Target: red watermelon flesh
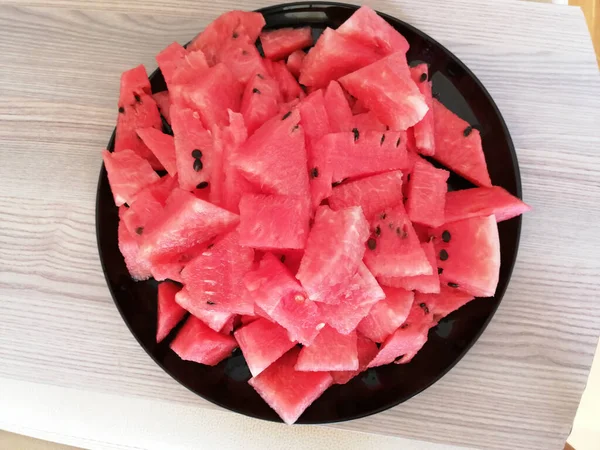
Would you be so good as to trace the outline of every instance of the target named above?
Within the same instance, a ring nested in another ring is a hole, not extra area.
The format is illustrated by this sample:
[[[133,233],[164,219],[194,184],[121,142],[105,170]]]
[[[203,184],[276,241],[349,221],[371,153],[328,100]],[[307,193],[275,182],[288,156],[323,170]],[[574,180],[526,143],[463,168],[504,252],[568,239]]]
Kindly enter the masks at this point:
[[[415,298],[417,303],[426,303],[431,311],[435,321],[438,321],[452,312],[458,309],[475,298],[473,296],[454,288],[442,285],[439,294],[423,294],[417,293]]]
[[[234,162],[234,166],[238,168],[246,179],[266,194],[295,195],[305,195],[309,190],[308,184],[307,161],[303,128],[298,125],[300,118],[298,111],[294,110],[274,117],[262,126],[241,146]]]
[[[348,19],[344,23],[338,27],[337,32],[344,36],[376,50],[379,54],[386,55],[396,52],[406,53],[409,49],[409,45],[406,39],[372,9],[367,6],[362,6]]]
[[[420,160],[415,163],[408,186],[408,198],[406,204],[406,210],[411,221],[432,227],[436,227],[445,223],[445,216],[444,212],[447,187],[447,181],[450,174],[445,170],[436,168],[432,165],[424,160]]]
[[[289,269],[292,274],[296,275],[299,269],[303,255],[304,255],[304,250],[284,250],[278,252],[280,259],[287,268]]]
[[[194,297],[185,287],[176,294],[174,299],[179,306],[190,313],[208,326],[208,327],[217,332],[224,332],[225,327],[234,316],[232,313],[208,309],[206,302],[201,299]]]
[[[326,87],[330,82],[376,61],[381,57],[376,51],[360,43],[341,35],[330,28],[326,28],[323,32],[313,48],[309,51],[304,61],[299,78],[300,84],[317,88]]]
[[[132,105],[136,103],[138,97],[146,96],[151,94],[151,87],[145,67],[142,64],[136,67],[122,73],[120,81],[120,92],[118,106],[123,107]]]
[[[115,202],[117,206],[132,202],[135,195],[145,187],[155,182],[160,178],[147,161],[131,150],[123,150],[117,153],[105,150],[102,155],[108,178]]]
[[[477,185],[491,188],[492,185],[487,168],[485,157],[482,147],[480,132],[451,111],[435,98],[433,104],[435,127],[435,153],[434,158],[449,169]]]
[[[304,27],[300,28],[282,28],[275,30],[261,32],[260,39],[265,57],[274,60],[282,59],[289,55],[295,51],[311,46],[313,42],[312,37],[312,32],[310,27]]]
[[[152,192],[152,194],[160,203],[164,205],[174,189],[179,186],[177,176],[173,177],[168,174],[160,178],[160,180],[150,185],[146,189]]]
[[[151,184],[136,194],[129,208],[122,215],[122,219],[130,234],[141,240],[145,229],[150,223],[158,218],[162,212],[165,203],[155,197]]]
[[[404,53],[398,52],[372,64],[342,77],[339,81],[346,90],[360,101],[371,111],[375,114],[380,121],[394,130],[405,130],[422,120],[428,110],[426,101],[411,77],[409,68]]]
[[[238,81],[244,84],[250,80],[254,73],[264,73],[266,69],[264,62],[252,40],[251,42],[246,35],[241,35],[237,38],[224,43],[219,51],[218,58],[220,62],[224,63]]]
[[[481,216],[487,216],[494,214],[497,222],[508,220],[531,210],[531,207],[499,186],[495,186],[487,188],[475,188],[456,191],[448,192],[446,196],[445,211],[445,222],[451,222]]]
[[[368,224],[360,207],[352,207],[333,212],[327,207],[320,207],[316,213],[313,226],[309,234],[303,258],[297,276],[311,300],[329,303],[336,303],[340,301],[336,294],[344,290],[348,280],[355,274],[365,251],[364,245],[369,235]]]
[[[402,326],[386,339],[375,358],[370,362],[369,367],[376,367],[392,363],[392,362],[401,363],[409,363],[426,342],[428,335],[429,325],[412,325],[407,324],[407,326]]]
[[[281,95],[278,85],[272,77],[265,72],[258,72],[250,80],[247,84],[243,96],[240,111],[244,118],[245,124],[250,135],[261,126],[269,119],[276,115],[279,109],[279,103],[281,99]]]
[[[171,100],[168,91],[162,91],[152,95],[152,97],[156,103],[160,113],[170,125],[171,122],[170,115]]]
[[[500,245],[497,224],[494,214],[486,217],[476,217],[446,224],[430,232],[433,237],[438,260],[438,265],[441,270],[440,281],[444,284],[461,290],[478,297],[490,297],[494,295],[499,278],[500,260]]]
[[[208,70],[209,66],[205,56],[201,51],[189,52],[175,41],[159,53],[156,57],[157,62],[163,76],[168,87],[172,88],[176,85],[183,85],[192,83],[198,77]]]
[[[359,365],[358,370],[354,371],[334,371],[330,372],[335,384],[345,384],[357,375],[367,369],[368,365],[378,352],[378,346],[372,341],[359,333],[357,333],[357,350]]]
[[[435,152],[435,133],[432,90],[432,83],[429,79],[428,68],[428,64],[421,64],[410,69],[412,78],[424,98],[429,109],[421,121],[415,124],[413,129],[414,133],[416,147],[420,153],[427,156],[432,156]]]
[[[277,323],[287,329],[290,339],[297,341],[304,345],[310,345],[318,333],[321,328],[323,323],[320,312],[316,303],[301,295],[291,296],[289,295],[282,298],[279,303],[272,312],[268,314],[269,319]],[[261,315],[264,313],[258,308],[254,308],[257,314]]]
[[[251,378],[249,382],[270,407],[274,409],[284,422],[288,424],[294,423],[300,416],[332,383],[332,376],[327,372],[303,372],[295,370],[299,349],[292,349],[256,377]]]
[[[147,260],[140,257],[140,246],[138,241],[135,236],[130,233],[125,225],[124,221],[120,220],[118,227],[118,243],[119,249],[124,259],[127,268],[132,278],[136,281],[145,280],[151,277],[150,266]],[[127,209],[126,205],[119,208],[119,215],[121,218]]]
[[[294,346],[297,344],[289,339],[287,331],[282,327],[265,319],[261,318],[237,330],[234,335],[243,354],[249,369],[253,377],[257,376]]]
[[[190,262],[181,273],[184,284],[192,296],[200,302],[205,302],[210,309],[239,314],[254,314],[253,302],[245,288],[243,281],[244,275],[252,268],[254,259],[254,249],[240,246],[238,233],[234,231],[227,234],[219,240],[210,248]]]
[[[437,265],[437,257],[433,242],[429,241],[430,242],[422,242],[421,245],[429,263],[433,270],[432,275],[420,275],[409,277],[383,277],[377,278],[381,285],[407,289],[408,290],[415,290],[424,293],[439,293],[440,289],[440,282]]]
[[[372,111],[366,112],[354,115],[352,119],[352,129],[356,128],[360,131],[368,131],[366,130],[384,132],[387,130],[387,126],[382,123]]]
[[[304,92],[295,78],[288,69],[284,61],[273,62],[269,60],[263,60],[270,74],[277,82],[284,102],[290,102],[297,99],[301,99],[305,96]]]
[[[228,335],[218,333],[211,329],[199,319],[191,315],[180,330],[170,346],[173,351],[179,355],[183,360],[192,361],[206,365],[213,366],[230,356],[232,351],[237,347],[237,343],[233,337]]]
[[[319,303],[319,310],[324,321],[343,334],[348,334],[357,327],[362,319],[367,316],[373,305],[385,298],[385,294],[371,273],[363,263],[361,263],[356,273],[344,286],[344,291],[337,295],[338,300],[338,304]]]
[[[368,248],[364,258],[365,263],[376,277],[392,277],[426,275],[432,274],[432,269],[422,248],[418,238],[402,204],[398,204],[394,208],[386,210],[375,218],[371,223],[371,229],[374,230],[374,234],[367,243]]]
[[[286,65],[291,74],[297,77],[299,76],[303,62],[305,58],[306,54],[303,50],[296,50],[288,56]]]
[[[386,298],[376,303],[369,312],[369,313],[359,324],[357,330],[372,341],[377,342],[383,342],[401,325],[405,322],[408,316],[415,297],[413,292],[405,289],[389,287],[383,287]]]
[[[164,282],[159,284],[158,289],[157,326],[156,342],[158,343],[162,341],[169,333],[181,320],[184,316],[186,312],[183,308],[176,303],[175,296],[181,288],[177,284],[170,282]]]
[[[355,100],[352,102],[351,100],[350,102],[352,105],[352,114],[357,115],[369,112],[369,109],[360,101],[353,97],[351,98]]]
[[[342,88],[338,82],[334,80],[329,83],[325,91],[324,98],[325,105],[328,114],[331,132],[337,133],[338,132],[351,131],[353,127],[352,125],[353,119],[352,111]]]
[[[304,371],[320,372],[327,371],[335,371],[358,370],[359,366],[357,347],[357,337],[354,331],[345,335],[339,333],[334,329],[325,324],[310,346],[306,346],[301,349],[295,366],[295,370]]]
[[[305,245],[309,230],[309,222],[311,211],[310,206],[306,197],[256,194],[244,194],[241,199],[239,206],[240,212],[240,224],[239,229],[241,245],[266,249],[302,249]]]
[[[298,107],[301,119],[300,123],[304,129],[307,147],[310,149],[326,134],[330,132],[329,118],[325,104],[323,90],[317,90],[301,101]]]
[[[156,157],[160,163],[171,176],[175,176],[177,172],[176,156],[174,140],[173,136],[166,134],[155,128],[143,128],[137,130],[137,134]]]
[[[181,273],[186,264],[205,250],[206,245],[198,245],[176,256],[158,261],[150,261],[150,270],[154,278],[158,281],[171,280],[182,283]],[[154,223],[150,222],[151,227]]]
[[[364,214],[367,220],[371,220],[377,213],[403,202],[402,189],[402,171],[392,171],[376,175],[370,176],[359,180],[343,184],[334,188],[332,193],[328,200],[330,208],[335,211],[352,206],[361,206]]]

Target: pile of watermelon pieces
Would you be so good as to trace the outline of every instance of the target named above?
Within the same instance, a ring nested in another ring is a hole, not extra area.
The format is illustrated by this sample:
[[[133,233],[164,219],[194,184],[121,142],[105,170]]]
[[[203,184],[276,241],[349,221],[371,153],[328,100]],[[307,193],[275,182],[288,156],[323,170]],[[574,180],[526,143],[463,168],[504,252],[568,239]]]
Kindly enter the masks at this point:
[[[114,152],[104,151],[103,157],[115,202],[119,210],[118,245],[134,280],[158,279],[157,343],[164,339],[182,359],[208,365],[217,365],[239,346],[253,375],[249,383],[286,423],[294,423],[307,407],[332,384],[344,384],[369,367],[408,363],[426,342],[429,330],[442,318],[476,297],[493,297],[499,278],[500,250],[497,222],[511,219],[531,208],[502,188],[491,186],[479,131],[434,98],[427,64],[410,67],[405,56],[409,46],[405,38],[368,7],[363,6],[336,30],[327,28],[315,43],[311,28],[264,30],[265,19],[257,12],[230,11],[214,21],[185,48],[174,42],[155,57],[169,90],[152,94],[145,67],[139,66],[122,74]],[[449,170],[468,180],[476,187],[448,193]]]

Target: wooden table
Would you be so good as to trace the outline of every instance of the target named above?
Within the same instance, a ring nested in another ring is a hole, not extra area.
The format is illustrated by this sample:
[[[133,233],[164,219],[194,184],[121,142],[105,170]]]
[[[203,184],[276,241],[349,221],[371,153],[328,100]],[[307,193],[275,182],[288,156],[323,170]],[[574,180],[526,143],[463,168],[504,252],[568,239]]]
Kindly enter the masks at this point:
[[[600,327],[600,78],[585,20],[579,8],[516,1],[450,0],[424,2],[417,0],[369,1],[375,8],[410,22],[447,46],[474,71],[494,97],[506,120],[517,148],[526,200],[535,210],[525,217],[519,256],[510,286],[494,319],[479,341],[450,373],[425,392],[397,408],[364,419],[332,425],[341,428],[479,448],[542,449],[562,448],[584,387]],[[113,304],[100,267],[96,245],[94,216],[96,185],[101,162],[100,154],[115,124],[119,73],[141,62],[150,70],[155,69],[154,55],[173,40],[185,42],[220,13],[242,5],[230,0],[203,2],[195,0],[23,0],[0,0],[0,365],[0,379],[29,381],[51,386],[63,386],[217,408],[187,392],[153,363],[131,336]],[[246,10],[267,5],[268,1],[243,2]]]

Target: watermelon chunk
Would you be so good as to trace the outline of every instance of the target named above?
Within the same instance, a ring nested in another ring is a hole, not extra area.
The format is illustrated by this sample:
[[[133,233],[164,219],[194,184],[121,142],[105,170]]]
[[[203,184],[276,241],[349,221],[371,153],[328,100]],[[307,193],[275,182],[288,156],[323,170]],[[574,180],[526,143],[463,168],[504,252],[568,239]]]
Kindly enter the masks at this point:
[[[326,207],[320,207],[316,213],[313,226],[309,234],[304,255],[297,276],[311,300],[330,303],[336,303],[340,301],[336,294],[343,290],[349,278],[356,272],[365,251],[364,244],[369,235],[368,224],[360,207],[353,207],[340,210],[335,212]]]
[[[241,349],[247,364],[253,377],[257,376],[294,346],[296,343],[288,338],[288,332],[282,327],[265,319],[260,318],[237,330],[234,335]]]
[[[436,168],[432,165],[424,160],[420,160],[415,163],[408,186],[408,198],[406,204],[406,210],[411,221],[432,227],[436,227],[445,223],[445,217],[444,212],[447,187],[447,181],[450,174],[445,170]]]
[[[158,289],[157,329],[156,340],[157,343],[161,342],[169,333],[181,320],[184,316],[186,312],[183,308],[176,303],[175,297],[180,288],[177,284],[170,282],[164,282],[159,284]]]
[[[296,370],[317,372],[330,371],[335,371],[358,370],[359,365],[357,349],[357,337],[355,331],[345,335],[339,333],[334,329],[325,324],[310,346],[307,346],[301,349],[295,367]]]
[[[139,192],[135,195],[130,207],[123,213],[121,219],[125,224],[130,234],[141,239],[144,231],[146,227],[158,218],[162,212],[165,203],[156,198],[152,184]]]
[[[300,123],[304,129],[307,146],[310,149],[325,135],[330,132],[330,128],[329,119],[322,90],[317,90],[301,101],[298,107],[301,119]]]
[[[131,276],[136,281],[145,280],[151,277],[149,262],[145,259],[140,257],[140,245],[136,237],[129,232],[123,220],[120,220],[118,227],[118,243],[119,249],[124,259],[127,268]],[[119,208],[119,214],[121,218],[127,209],[126,205]]]
[[[277,413],[286,424],[293,424],[300,416],[332,383],[332,376],[327,372],[302,372],[294,369],[299,352],[296,348],[287,353],[256,377],[250,378],[249,383],[259,394]]]
[[[163,76],[168,87],[172,89],[177,85],[183,85],[193,83],[196,78],[200,76],[208,70],[209,66],[205,56],[201,51],[188,52],[185,48],[175,41],[159,53],[156,57],[157,62]]]
[[[155,198],[162,204],[164,205],[174,189],[178,186],[178,180],[177,176],[173,177],[168,174],[162,177],[161,177],[159,181],[149,185],[146,189],[150,191]]]
[[[132,202],[135,195],[145,187],[155,182],[160,178],[152,168],[149,163],[132,150],[123,150],[117,153],[105,150],[102,154],[103,159],[112,193],[117,206]]]
[[[241,245],[269,249],[300,249],[304,248],[309,231],[310,205],[305,197],[255,194],[245,194],[240,201],[240,224],[239,229]]]
[[[377,131],[384,132],[387,130],[387,126],[381,122],[373,112],[370,111],[354,115],[352,119],[352,129],[357,129],[360,131]]]
[[[160,163],[171,176],[175,176],[177,172],[176,156],[174,140],[173,136],[166,134],[155,128],[145,128],[137,130],[137,134],[156,157]]]
[[[304,254],[304,250],[284,250],[277,253],[285,266],[289,269],[292,274],[296,275],[298,271]]]
[[[434,243],[438,259],[438,265],[441,270],[440,275],[440,281],[448,286],[456,288],[478,297],[490,297],[494,295],[499,278],[500,260],[500,247],[498,231],[495,216],[491,215],[486,217],[476,217],[450,223],[431,231],[430,235],[434,237]]]
[[[367,369],[368,365],[378,352],[378,346],[372,341],[359,333],[357,333],[357,350],[359,366],[357,371],[334,371],[330,372],[335,384],[345,384],[357,375]]]
[[[433,105],[432,88],[432,83],[429,79],[428,68],[427,64],[421,64],[410,69],[412,79],[416,84],[420,92],[423,96],[429,109],[421,121],[415,124],[413,129],[414,131],[415,145],[418,151],[423,155],[430,156],[435,153],[435,131]]]
[[[170,346],[173,351],[183,360],[192,361],[211,366],[215,365],[232,354],[230,353],[237,347],[237,343],[233,337],[216,332],[194,316],[190,316],[180,330]]]
[[[364,104],[367,108],[375,113],[378,119],[393,130],[405,130],[422,120],[428,110],[427,103],[412,79],[404,53],[398,52],[343,77],[338,80],[346,90]]]
[[[203,299],[192,296],[186,288],[182,288],[175,296],[174,300],[180,307],[189,312],[200,320],[213,330],[217,332],[225,332],[224,329],[228,323],[234,316],[234,314],[228,312],[211,310]]]
[[[291,74],[297,77],[299,76],[306,53],[302,50],[296,50],[289,55],[286,63],[287,67]]]
[[[508,220],[531,210],[531,207],[499,186],[493,186],[488,188],[475,188],[456,191],[448,192],[446,196],[445,211],[445,222],[452,222],[474,217],[487,216],[494,214],[497,222]]]
[[[439,294],[425,294],[417,293],[415,297],[415,302],[419,303],[425,303],[432,313],[435,321],[438,321],[452,312],[458,309],[474,299],[475,297],[458,289],[457,289],[442,285]]]
[[[120,92],[118,104],[119,107],[131,106],[137,102],[137,97],[147,96],[151,94],[151,87],[145,67],[142,65],[136,67],[122,73],[120,80]]]
[[[335,133],[339,132],[350,131],[352,130],[353,118],[352,111],[340,84],[334,80],[330,82],[325,91],[324,96],[325,105],[327,110],[331,131]]]
[[[477,185],[491,188],[492,185],[487,168],[485,157],[482,147],[480,132],[451,111],[435,98],[433,104],[435,127],[435,153],[434,158],[449,169]]]
[[[295,51],[311,46],[313,42],[312,37],[312,31],[310,27],[304,27],[300,28],[282,28],[275,30],[261,32],[260,39],[265,57],[274,60],[283,59]]]
[[[310,345],[318,333],[322,326],[323,322],[318,308],[315,302],[307,299],[302,295],[291,296],[284,296],[271,313],[267,315],[270,319],[287,329],[290,339],[299,342],[304,345]],[[260,309],[255,306],[255,312],[260,315]]]
[[[412,307],[415,296],[413,292],[405,289],[388,287],[382,287],[386,298],[376,303],[369,312],[367,316],[360,321],[357,330],[372,341],[377,342],[383,342],[403,324],[406,320]]]
[[[264,72],[257,72],[250,80],[246,86],[243,96],[240,110],[244,118],[245,124],[250,135],[261,126],[269,119],[276,115],[279,109],[279,104],[281,97],[278,85],[272,77]]]
[[[170,115],[171,100],[168,91],[162,91],[156,93],[152,95],[153,98],[156,103],[160,113],[170,125],[171,122]]]
[[[263,60],[270,74],[278,83],[282,96],[284,102],[291,102],[297,99],[301,99],[305,96],[304,92],[293,75],[288,69],[284,61],[273,62],[269,60]]]
[[[386,210],[375,218],[371,224],[374,234],[367,243],[368,248],[364,258],[365,263],[376,277],[384,276],[389,277],[428,275],[432,274],[432,269],[421,246],[417,235],[402,205],[402,203],[393,208]]]
[[[369,367],[376,367],[394,362],[401,363],[408,363],[425,344],[428,336],[429,325],[407,325],[406,327],[402,326],[386,339],[375,358],[370,362]]]
[[[255,73],[263,73],[267,70],[264,62],[252,40],[251,42],[248,37],[244,35],[240,35],[237,39],[231,39],[224,44],[219,51],[218,58],[231,72],[236,79],[242,84],[246,84]]]
[[[401,171],[391,171],[343,184],[334,188],[332,193],[328,200],[331,209],[335,211],[351,206],[361,206],[364,214],[367,220],[371,220],[377,213],[403,202],[402,185],[402,177],[403,175]]]

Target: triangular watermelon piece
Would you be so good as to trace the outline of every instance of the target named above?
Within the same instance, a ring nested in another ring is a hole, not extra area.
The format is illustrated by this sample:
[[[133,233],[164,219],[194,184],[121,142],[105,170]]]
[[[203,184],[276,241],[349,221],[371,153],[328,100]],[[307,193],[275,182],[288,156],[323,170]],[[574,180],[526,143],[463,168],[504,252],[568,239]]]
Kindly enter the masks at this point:
[[[439,294],[425,294],[417,293],[415,297],[415,303],[425,303],[433,314],[434,321],[438,321],[452,312],[458,309],[475,298],[475,297],[458,289],[452,288],[442,284]]]
[[[320,313],[316,303],[301,295],[293,296],[289,295],[282,298],[272,312],[267,315],[269,319],[277,323],[287,329],[290,339],[297,341],[304,345],[310,345],[323,325]],[[255,312],[260,315],[264,314],[255,305]]]
[[[129,232],[123,220],[120,220],[118,227],[118,243],[119,249],[124,259],[127,268],[132,278],[136,281],[145,280],[151,277],[150,269],[150,265],[148,261],[140,256],[140,245],[137,238]],[[122,218],[128,207],[122,205],[119,209],[119,216]]]
[[[179,186],[177,176],[173,177],[168,174],[160,178],[160,180],[147,186],[147,188],[152,194],[160,203],[164,205],[174,189]]]
[[[367,243],[368,248],[364,258],[365,263],[376,277],[392,277],[426,275],[431,275],[433,270],[421,246],[418,237],[401,203],[395,207],[384,211],[372,221],[371,228],[374,234]]]
[[[160,113],[169,124],[171,123],[170,114],[171,101],[170,96],[168,91],[163,91],[152,94],[152,97],[156,103]]]
[[[360,101],[371,111],[376,114],[379,120],[393,130],[405,130],[422,120],[428,110],[426,101],[411,77],[409,68],[404,53],[398,52],[372,64],[342,77],[338,80],[346,90]]]
[[[162,131],[155,128],[142,128],[137,130],[137,133],[147,147],[148,147],[171,176],[175,176],[177,172],[176,154],[174,140],[173,136],[163,133]]]
[[[360,207],[353,207],[334,212],[325,206],[319,208],[316,213],[313,226],[309,234],[300,268],[296,276],[303,286],[311,300],[329,303],[337,303],[341,300],[336,295],[344,291],[349,278],[355,274],[365,251],[364,245],[369,235],[368,223],[365,218]]]
[[[327,87],[324,94],[324,99],[329,119],[331,132],[337,133],[338,132],[351,131],[353,127],[352,122],[353,118],[352,111],[340,84],[336,81],[332,80]]]
[[[232,38],[225,42],[219,50],[217,58],[221,62],[228,68],[236,79],[241,83],[245,85],[255,73],[263,73],[267,70],[263,59],[260,55],[254,43],[256,41],[251,41],[247,35],[243,34],[236,38]]]
[[[486,217],[477,217],[449,223],[431,231],[430,235],[434,237],[434,244],[438,258],[437,262],[440,269],[440,281],[448,286],[456,288],[478,297],[490,297],[494,295],[499,280],[500,258],[500,246],[497,223],[494,214]]]
[[[295,370],[299,349],[293,349],[272,364],[258,376],[250,379],[249,384],[254,388],[270,407],[274,409],[284,422],[288,424],[294,423],[300,416],[332,383],[332,376],[327,372],[303,372]]]
[[[429,79],[428,64],[420,64],[415,67],[410,68],[411,76],[424,98],[429,110],[420,122],[416,123],[413,128],[416,148],[420,153],[426,156],[432,156],[435,152],[435,128],[433,106],[432,87],[432,83]]]
[[[185,310],[186,310],[206,324],[208,327],[217,332],[224,332],[225,327],[234,316],[234,314],[228,312],[211,310],[203,299],[192,296],[185,287],[176,294],[174,299],[179,306]]]
[[[389,336],[396,331],[397,328],[405,322],[408,316],[415,297],[414,293],[408,290],[397,288],[387,287],[383,287],[386,298],[376,303],[369,312],[369,313],[359,324],[357,330],[372,341],[377,342],[383,342]]]
[[[153,185],[149,185],[136,194],[133,199],[129,208],[122,214],[122,219],[131,235],[137,236],[140,241],[143,237],[143,234],[148,225],[157,219],[161,214],[165,204],[166,200],[161,201],[155,196],[154,192]]]
[[[301,119],[300,123],[304,129],[307,146],[310,150],[317,142],[317,141],[330,132],[329,119],[324,99],[323,91],[319,89],[301,101],[298,107]]]
[[[481,216],[487,216],[494,214],[497,222],[508,220],[531,210],[531,207],[499,186],[494,186],[487,188],[475,188],[456,191],[448,192],[446,196],[445,211],[445,222],[451,222]]]
[[[334,371],[330,372],[335,384],[345,384],[357,375],[367,369],[368,365],[378,352],[378,348],[376,343],[365,337],[361,334],[357,332],[357,350],[359,365],[358,370],[352,371]]]
[[[406,202],[406,210],[411,221],[432,227],[436,227],[445,223],[445,216],[444,212],[447,187],[447,183],[450,173],[445,170],[436,168],[425,160],[419,160],[415,164],[411,173],[411,178],[408,184],[408,198]]]
[[[264,60],[264,63],[270,75],[275,79],[279,86],[282,96],[283,102],[292,102],[292,101],[304,98],[305,94],[298,82],[288,69],[284,61],[273,62],[269,60]]]
[[[296,77],[299,77],[303,62],[307,54],[302,50],[296,50],[289,55],[287,59],[286,65],[291,74]]]
[[[151,85],[145,68],[142,64],[138,66],[126,71],[121,74],[120,83],[120,92],[118,104],[119,107],[123,107],[135,104],[137,101],[137,97],[146,96],[151,95]]]
[[[358,370],[359,364],[357,350],[357,337],[355,331],[345,335],[339,333],[334,329],[329,326],[325,325],[320,331],[310,346],[305,346],[300,352],[295,367],[296,370],[317,372],[328,371],[333,371]]]
[[[243,96],[240,111],[244,118],[245,124],[250,135],[261,126],[269,119],[276,115],[279,110],[279,104],[281,99],[281,95],[278,85],[274,79],[265,72],[257,72],[249,81],[246,86]]]
[[[237,330],[234,335],[241,349],[252,376],[256,377],[263,371],[293,347],[297,344],[289,339],[287,331],[282,327],[265,319],[260,318]]]
[[[211,329],[199,319],[191,315],[180,330],[175,338],[170,345],[171,349],[183,360],[192,361],[210,366],[214,366],[229,356],[233,350],[237,347],[237,343],[234,338],[228,335],[218,333]]]
[[[479,131],[451,111],[435,98],[433,104],[435,124],[435,153],[434,158],[449,169],[477,185],[487,187],[492,186],[488,171]]]
[[[175,296],[181,289],[177,284],[170,282],[164,282],[159,284],[158,289],[157,326],[156,342],[158,343],[162,341],[169,333],[181,320],[185,316],[186,310],[179,306],[175,300]]]
[[[200,51],[189,52],[175,41],[159,53],[156,58],[159,67],[167,85],[171,89],[178,85],[183,85],[193,83],[197,77],[202,76],[209,68],[205,55]]]
[[[281,28],[276,30],[264,31],[260,34],[260,39],[265,57],[274,60],[283,59],[295,51],[311,46],[313,43],[311,27],[302,27],[300,28]]]

